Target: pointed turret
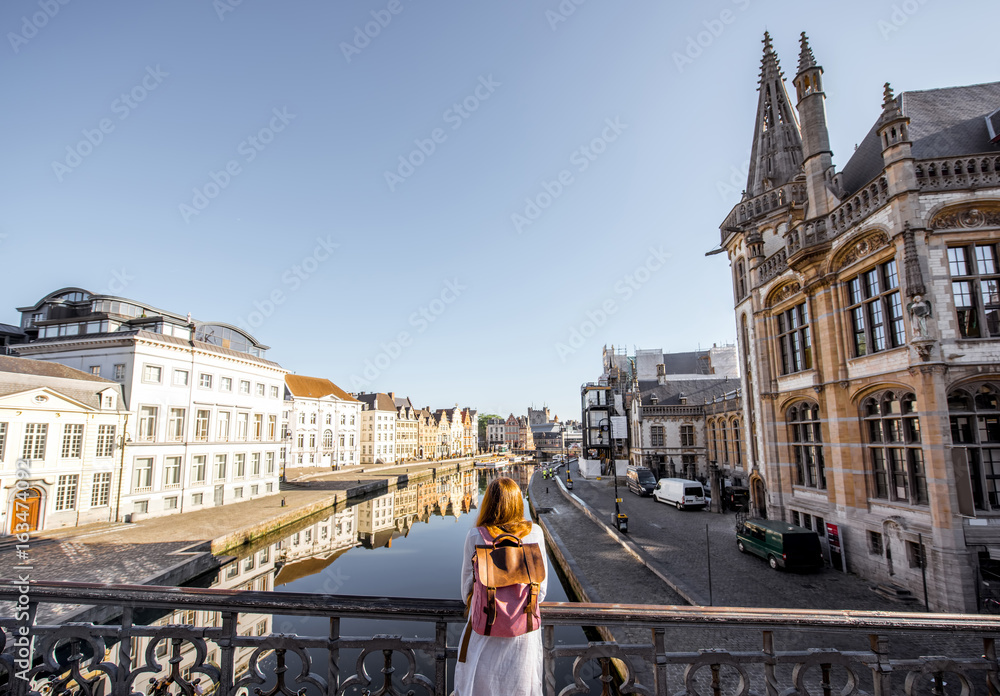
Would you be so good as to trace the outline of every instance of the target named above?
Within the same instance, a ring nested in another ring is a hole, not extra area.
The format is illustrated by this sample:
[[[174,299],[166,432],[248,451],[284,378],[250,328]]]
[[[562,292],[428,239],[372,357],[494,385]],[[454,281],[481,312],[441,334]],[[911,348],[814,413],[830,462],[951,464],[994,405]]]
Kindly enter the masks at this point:
[[[825,96],[822,85],[823,68],[817,64],[806,35],[803,31],[800,36],[800,54],[797,74],[794,80],[798,99],[797,106],[801,128],[803,167],[806,175],[809,204],[808,217],[813,218],[826,216],[838,203],[830,188],[834,173],[825,110]]]
[[[895,97],[888,81],[884,86],[882,113],[877,124],[878,133],[882,146],[882,155],[890,197],[895,198],[918,190],[914,160],[909,132],[910,118],[903,113],[902,104],[902,95]],[[920,216],[917,200],[899,198],[896,208],[900,212],[899,223],[920,227]]]
[[[799,172],[802,156],[802,143],[795,115],[791,107],[777,56],[773,49],[769,33],[765,32],[763,41],[764,49],[761,65],[758,105],[746,192],[751,197],[759,195],[769,189],[787,184]]]

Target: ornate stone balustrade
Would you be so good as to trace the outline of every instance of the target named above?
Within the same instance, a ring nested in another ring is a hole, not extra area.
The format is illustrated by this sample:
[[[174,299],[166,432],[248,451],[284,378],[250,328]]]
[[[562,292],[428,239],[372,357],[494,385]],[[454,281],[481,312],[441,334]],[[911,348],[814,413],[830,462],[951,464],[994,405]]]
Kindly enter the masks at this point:
[[[463,624],[461,602],[450,600],[365,598],[333,595],[53,583],[17,587],[4,580],[0,599],[19,609],[0,620],[0,693],[16,696],[37,695],[128,696],[132,694],[195,694],[197,689],[222,696],[252,693],[261,696],[424,693],[446,696],[449,663],[456,658],[457,624]],[[998,696],[1000,685],[994,641],[1000,629],[1000,616],[560,603],[547,603],[543,605],[544,685],[547,696],[589,693],[591,687],[609,694],[613,664],[625,674],[619,693],[760,696],[935,694]],[[33,621],[39,604],[111,605],[121,610],[121,623],[44,625]],[[555,626],[628,626],[632,636],[648,634],[649,642],[556,644]],[[428,626],[427,637],[341,635],[343,619],[411,621]],[[264,631],[258,618],[291,615],[322,619],[320,636]],[[144,623],[154,611],[193,620],[169,625]],[[572,680],[557,684],[556,661],[572,661]],[[215,611],[221,619],[201,626],[192,619]],[[632,681],[643,664],[647,678],[642,686]],[[341,660],[341,652],[359,654],[353,661]],[[251,629],[241,629],[248,614],[252,619]]]
[[[831,239],[844,232],[854,224],[868,216],[888,202],[888,184],[885,175],[881,175],[870,182],[836,208],[827,218],[826,232]]]
[[[918,185],[922,191],[941,191],[996,186],[1000,186],[1000,157],[994,152],[974,156],[917,161],[915,166]]]
[[[793,182],[766,192],[736,205],[730,213],[722,227],[722,242],[723,246],[730,233],[726,228],[733,228],[754,220],[791,203],[804,203],[807,197],[805,184]]]
[[[759,284],[766,283],[784,271],[788,269],[787,259],[788,251],[785,249],[780,249],[775,253],[767,258],[760,264],[759,271]]]

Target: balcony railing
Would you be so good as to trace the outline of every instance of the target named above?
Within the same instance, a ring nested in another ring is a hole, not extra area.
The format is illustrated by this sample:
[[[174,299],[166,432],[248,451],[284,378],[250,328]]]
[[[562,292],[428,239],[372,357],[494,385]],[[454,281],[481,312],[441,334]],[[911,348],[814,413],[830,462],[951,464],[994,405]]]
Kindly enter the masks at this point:
[[[448,641],[448,627],[464,623],[459,600],[397,599],[310,594],[65,583],[2,583],[0,599],[17,608],[0,620],[0,693],[22,696],[36,693],[127,696],[138,692],[195,695],[195,678],[203,691],[228,696],[251,692],[268,696],[310,694],[334,696],[354,692],[386,694],[423,693],[447,696],[448,667],[458,654],[456,645]],[[998,696],[1000,683],[994,640],[1000,630],[1000,616],[560,603],[543,603],[544,691],[549,696],[611,691],[612,670],[623,676],[620,693],[761,696],[943,694]],[[428,637],[405,637],[397,635],[345,636],[340,632],[343,618],[422,622]],[[556,644],[555,626],[628,627],[629,635],[645,642]],[[272,630],[274,615],[326,618],[322,635],[298,635]],[[141,610],[157,610],[183,620],[208,612],[204,625],[140,623]],[[90,606],[72,622],[50,625],[38,620],[69,605]],[[560,681],[556,665],[572,660],[572,668]],[[341,660],[341,651],[359,653],[354,661]],[[88,615],[104,623],[81,623]],[[381,675],[367,671],[376,662]]]

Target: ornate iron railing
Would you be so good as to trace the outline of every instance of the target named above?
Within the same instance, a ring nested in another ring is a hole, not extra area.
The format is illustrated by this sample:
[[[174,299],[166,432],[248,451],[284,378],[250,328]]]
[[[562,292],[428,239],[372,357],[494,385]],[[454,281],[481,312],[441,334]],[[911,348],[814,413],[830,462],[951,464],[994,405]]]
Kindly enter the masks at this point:
[[[447,627],[463,623],[461,602],[449,600],[397,599],[245,591],[56,583],[6,584],[0,587],[0,600],[15,608],[0,620],[0,691],[11,696],[75,694],[87,696],[214,693],[223,696],[251,693],[261,696],[424,693],[448,695],[448,669],[457,652]],[[595,604],[547,603],[542,606],[545,694],[611,693],[614,669],[622,676],[619,693],[760,696],[932,694],[1000,695],[995,639],[1000,628],[1000,616]],[[120,623],[47,625],[36,620],[39,609],[62,604],[109,606],[121,609]],[[242,615],[322,617],[329,629],[320,636],[243,630]],[[340,632],[343,619],[414,621],[433,626],[432,637],[404,637],[399,635],[345,636]],[[554,630],[559,625],[611,627],[633,637],[647,635],[649,642],[596,642],[574,645],[556,644]],[[146,609],[189,618],[216,611],[222,620],[207,623],[145,624],[139,620]],[[569,677],[557,684],[556,660],[573,660]],[[368,670],[369,655],[378,663],[382,674],[375,678]],[[340,657],[347,650],[358,653],[352,664]],[[792,651],[775,650],[779,642],[791,643]]]

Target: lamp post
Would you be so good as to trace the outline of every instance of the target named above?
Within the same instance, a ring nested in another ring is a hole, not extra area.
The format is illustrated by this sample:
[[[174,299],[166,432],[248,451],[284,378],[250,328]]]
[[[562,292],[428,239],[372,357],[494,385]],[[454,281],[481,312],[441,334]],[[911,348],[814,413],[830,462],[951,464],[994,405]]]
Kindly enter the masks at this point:
[[[615,511],[613,521],[616,528],[622,533],[627,533],[628,529],[628,517],[620,511],[620,505],[622,500],[619,494],[617,475],[617,471],[611,426],[610,428],[610,419],[601,419],[600,424],[601,433],[606,432],[608,436],[608,447],[610,466],[610,471],[614,482],[615,500]]]
[[[132,437],[127,433],[128,414],[126,414],[123,429],[123,434],[118,438],[117,443],[120,455],[117,486],[115,504],[114,522],[121,522],[120,508],[121,502],[122,484],[125,468],[125,446],[132,443]]]

